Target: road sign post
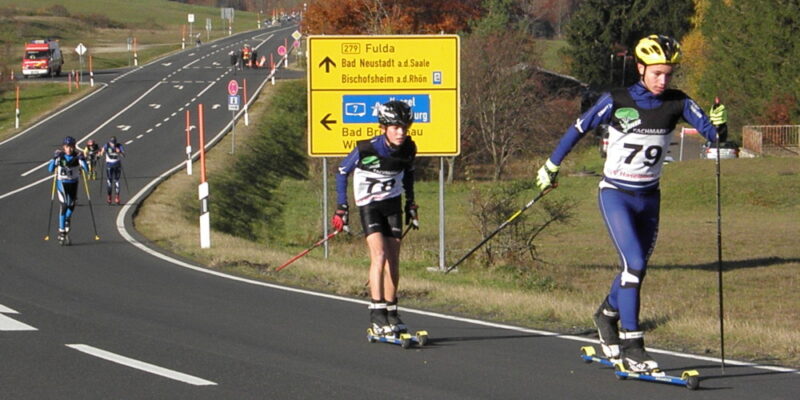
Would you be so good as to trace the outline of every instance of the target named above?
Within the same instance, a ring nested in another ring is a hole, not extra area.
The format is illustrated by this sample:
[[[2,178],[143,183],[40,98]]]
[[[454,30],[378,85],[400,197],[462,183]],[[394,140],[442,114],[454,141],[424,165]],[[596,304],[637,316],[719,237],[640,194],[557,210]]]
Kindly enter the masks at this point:
[[[419,156],[456,156],[460,154],[460,38],[456,35],[398,35],[394,36],[309,36],[307,40],[308,122],[308,152],[311,157],[345,156],[354,148],[357,142],[382,134],[378,126],[376,106],[392,100],[404,101],[412,107],[415,121],[408,133],[417,145]],[[440,253],[438,271],[445,271],[444,242],[444,184],[443,175],[444,165],[443,158],[440,162],[439,219]],[[326,186],[322,196],[328,196]]]
[[[86,53],[87,49],[83,44],[84,43],[79,43],[79,44],[75,49],[76,52],[79,56],[79,77],[82,76],[83,64],[84,64],[83,59],[84,54]],[[77,81],[80,82],[80,79]],[[80,84],[79,82],[78,85]]]

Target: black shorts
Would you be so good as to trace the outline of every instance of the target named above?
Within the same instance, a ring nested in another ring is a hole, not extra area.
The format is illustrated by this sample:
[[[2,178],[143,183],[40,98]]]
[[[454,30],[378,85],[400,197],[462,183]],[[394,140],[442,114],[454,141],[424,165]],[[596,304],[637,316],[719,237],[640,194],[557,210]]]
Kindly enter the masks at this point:
[[[402,238],[402,212],[401,195],[393,198],[370,203],[364,206],[359,207],[360,216],[364,235],[367,236],[373,233],[379,232],[386,237]]]

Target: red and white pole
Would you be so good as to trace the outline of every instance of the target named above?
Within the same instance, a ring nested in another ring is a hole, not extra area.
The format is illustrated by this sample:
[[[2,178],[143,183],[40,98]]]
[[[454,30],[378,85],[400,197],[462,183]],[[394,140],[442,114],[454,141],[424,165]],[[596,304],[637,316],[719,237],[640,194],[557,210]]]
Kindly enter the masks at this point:
[[[284,68],[288,68],[288,59],[289,49],[288,42],[288,38],[285,38],[285,42],[284,47],[286,49],[286,53],[284,55]]]
[[[210,225],[209,200],[209,187],[206,178],[205,151],[204,123],[203,110],[203,104],[198,104],[198,118],[199,140],[200,151],[201,171],[201,182],[198,189],[199,199],[201,203],[200,228],[200,242],[201,248],[211,248]]]
[[[190,111],[186,109],[186,125],[185,129],[186,139],[186,148],[185,148],[187,159],[186,163],[187,175],[192,175],[192,156],[191,137],[190,132],[191,128],[190,123]]]
[[[247,101],[247,88],[246,79],[247,78],[243,79],[243,93],[244,115],[244,121],[246,126],[249,126],[248,104]]]
[[[15,128],[19,130],[20,122],[20,89],[19,85],[16,85],[16,105],[15,116],[16,114],[15,123]]]
[[[92,60],[92,55],[89,55],[89,67],[90,83],[90,87],[94,87],[93,65]]]

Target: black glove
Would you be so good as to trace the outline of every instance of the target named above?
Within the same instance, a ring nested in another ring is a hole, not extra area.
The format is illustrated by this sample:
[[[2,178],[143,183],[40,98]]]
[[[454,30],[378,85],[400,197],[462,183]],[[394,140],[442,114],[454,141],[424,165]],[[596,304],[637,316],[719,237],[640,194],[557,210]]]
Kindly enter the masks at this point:
[[[58,149],[56,150],[55,150],[53,155],[53,159],[56,159],[60,157],[63,153],[63,151],[59,149]]]
[[[415,203],[411,202],[407,202],[405,206],[405,211],[406,225],[412,225],[412,229],[419,230],[418,207]]]
[[[349,227],[348,223],[349,219],[349,214],[348,205],[343,203],[337,206],[337,209],[331,221],[332,225],[336,231],[343,231],[349,232]]]

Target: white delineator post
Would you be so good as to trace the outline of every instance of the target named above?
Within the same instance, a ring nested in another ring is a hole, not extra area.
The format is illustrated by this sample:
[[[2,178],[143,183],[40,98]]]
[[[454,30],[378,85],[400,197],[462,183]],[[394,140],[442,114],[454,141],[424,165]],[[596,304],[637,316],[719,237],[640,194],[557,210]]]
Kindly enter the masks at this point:
[[[20,122],[20,101],[19,97],[20,89],[19,85],[16,85],[16,98],[15,119],[15,128],[19,130]]]
[[[206,178],[205,153],[204,147],[205,145],[204,131],[203,104],[198,104],[198,118],[199,140],[200,151],[201,171],[201,182],[198,188],[199,198],[201,203],[200,226],[200,242],[201,248],[211,248],[210,225],[209,198],[209,187]]]
[[[249,126],[249,117],[248,113],[247,96],[247,88],[246,79],[247,78],[243,79],[243,93],[244,115],[244,121],[246,126]]]
[[[192,175],[192,158],[191,156],[192,152],[190,132],[191,128],[190,127],[190,111],[186,109],[186,125],[185,129],[186,139],[186,148],[185,148],[187,159],[186,163],[187,175]]]

